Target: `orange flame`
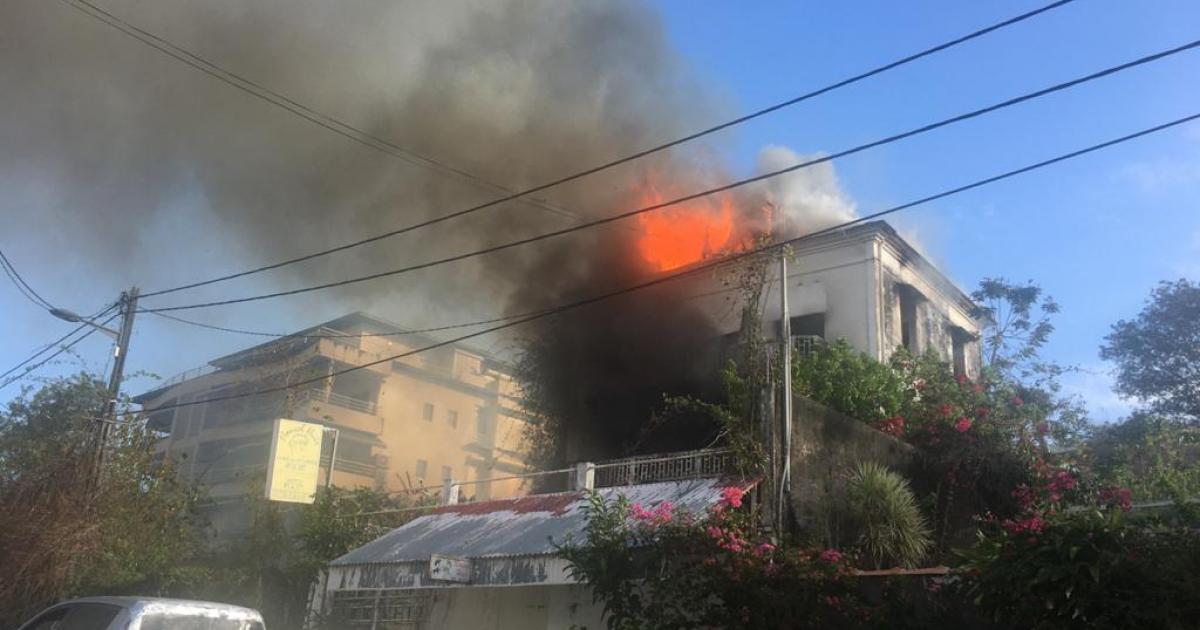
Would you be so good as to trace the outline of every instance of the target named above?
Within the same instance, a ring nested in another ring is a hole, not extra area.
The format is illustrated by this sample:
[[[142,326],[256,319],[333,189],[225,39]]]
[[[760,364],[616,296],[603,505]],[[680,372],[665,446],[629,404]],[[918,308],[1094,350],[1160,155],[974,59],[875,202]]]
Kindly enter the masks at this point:
[[[644,259],[656,270],[666,271],[685,266],[728,251],[733,248],[735,207],[732,195],[718,194],[637,215],[642,234],[638,242],[638,249]],[[679,194],[665,195],[658,185],[648,183],[641,196],[641,206],[656,205]]]

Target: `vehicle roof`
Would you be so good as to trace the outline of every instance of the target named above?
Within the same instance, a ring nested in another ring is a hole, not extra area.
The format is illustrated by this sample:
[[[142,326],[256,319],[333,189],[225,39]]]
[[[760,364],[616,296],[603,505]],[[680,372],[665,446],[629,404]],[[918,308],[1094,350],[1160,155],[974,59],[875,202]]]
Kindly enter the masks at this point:
[[[249,620],[262,620],[259,612],[250,608],[229,604],[205,601],[150,597],[120,596],[95,596],[78,598],[62,602],[57,605],[84,603],[106,604],[125,608],[141,610],[150,609],[190,609],[197,612],[204,611],[212,612],[233,613],[237,618]]]

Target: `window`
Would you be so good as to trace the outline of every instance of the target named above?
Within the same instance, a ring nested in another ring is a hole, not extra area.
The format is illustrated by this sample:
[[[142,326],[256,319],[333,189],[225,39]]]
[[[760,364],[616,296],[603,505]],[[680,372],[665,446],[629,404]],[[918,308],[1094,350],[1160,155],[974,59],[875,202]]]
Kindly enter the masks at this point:
[[[434,419],[434,415],[435,409],[433,403],[425,403],[423,409],[423,419],[430,422]]]
[[[488,423],[484,408],[479,406],[476,411],[476,427],[478,435],[484,435],[488,433]]]
[[[452,428],[456,428],[458,425],[458,415],[457,411],[453,410],[447,410],[447,421],[448,425]]]
[[[896,289],[900,304],[900,314],[901,344],[906,348],[915,353],[920,353],[921,349],[918,345],[918,304],[922,297],[918,291],[909,285],[897,285]]]
[[[453,471],[452,467],[448,466],[442,466],[442,479],[445,480],[449,479],[453,479]]]
[[[111,622],[117,615],[121,609],[115,606],[89,603],[79,603],[65,606],[46,612],[29,624],[30,630],[102,630],[108,627]]]
[[[423,481],[427,477],[428,462],[425,460],[417,460],[415,470],[415,474],[418,480]]]
[[[968,331],[958,327],[953,327],[951,332],[953,347],[953,365],[955,374],[960,375],[967,376],[967,345],[975,339]]]

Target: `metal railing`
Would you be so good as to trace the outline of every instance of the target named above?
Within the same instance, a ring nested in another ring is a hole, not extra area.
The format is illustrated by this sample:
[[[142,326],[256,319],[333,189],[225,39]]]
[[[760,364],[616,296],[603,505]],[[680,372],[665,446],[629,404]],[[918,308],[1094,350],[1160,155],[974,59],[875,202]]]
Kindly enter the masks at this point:
[[[666,481],[673,481],[721,475],[733,472],[736,464],[733,452],[728,449],[705,449],[671,454],[639,456],[595,464],[595,487],[607,487]]]
[[[793,350],[796,356],[807,358],[817,353],[825,344],[825,340],[823,337],[814,335],[796,335],[792,337]]]
[[[328,403],[353,410],[358,411],[372,415],[375,415],[377,407],[375,402],[360,399],[332,392],[327,392],[323,389],[315,388],[298,393],[296,401],[314,400]]]

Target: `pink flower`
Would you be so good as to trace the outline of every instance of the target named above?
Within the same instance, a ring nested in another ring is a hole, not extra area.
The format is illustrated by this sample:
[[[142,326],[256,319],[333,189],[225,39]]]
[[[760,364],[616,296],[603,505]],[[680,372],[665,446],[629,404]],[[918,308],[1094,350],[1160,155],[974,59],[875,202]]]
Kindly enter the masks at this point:
[[[648,511],[639,503],[635,503],[630,506],[631,513],[634,519],[641,521],[651,520],[652,514]]]
[[[775,547],[772,543],[762,542],[757,548],[759,555],[765,554],[774,551]]]
[[[1018,407],[1023,405],[1023,401],[1021,397],[1014,395],[1011,399],[1011,404]]]
[[[939,409],[939,413],[943,416],[948,417],[952,414],[953,410],[950,404],[945,404],[940,405]]]
[[[1045,422],[1040,422],[1034,427],[1038,435],[1046,435],[1049,431],[1049,425]]]
[[[719,539],[723,537],[724,533],[721,529],[711,525],[709,525],[706,529],[707,534],[712,538]]]
[[[971,420],[965,417],[961,417],[956,421],[955,427],[958,432],[963,433],[967,431],[971,428],[972,424]]]
[[[820,560],[831,563],[839,563],[843,558],[843,554],[837,550],[831,549],[825,549],[819,556]]]
[[[743,489],[731,486],[724,489],[721,494],[722,502],[732,508],[739,508],[742,506],[742,502],[745,492]]]

